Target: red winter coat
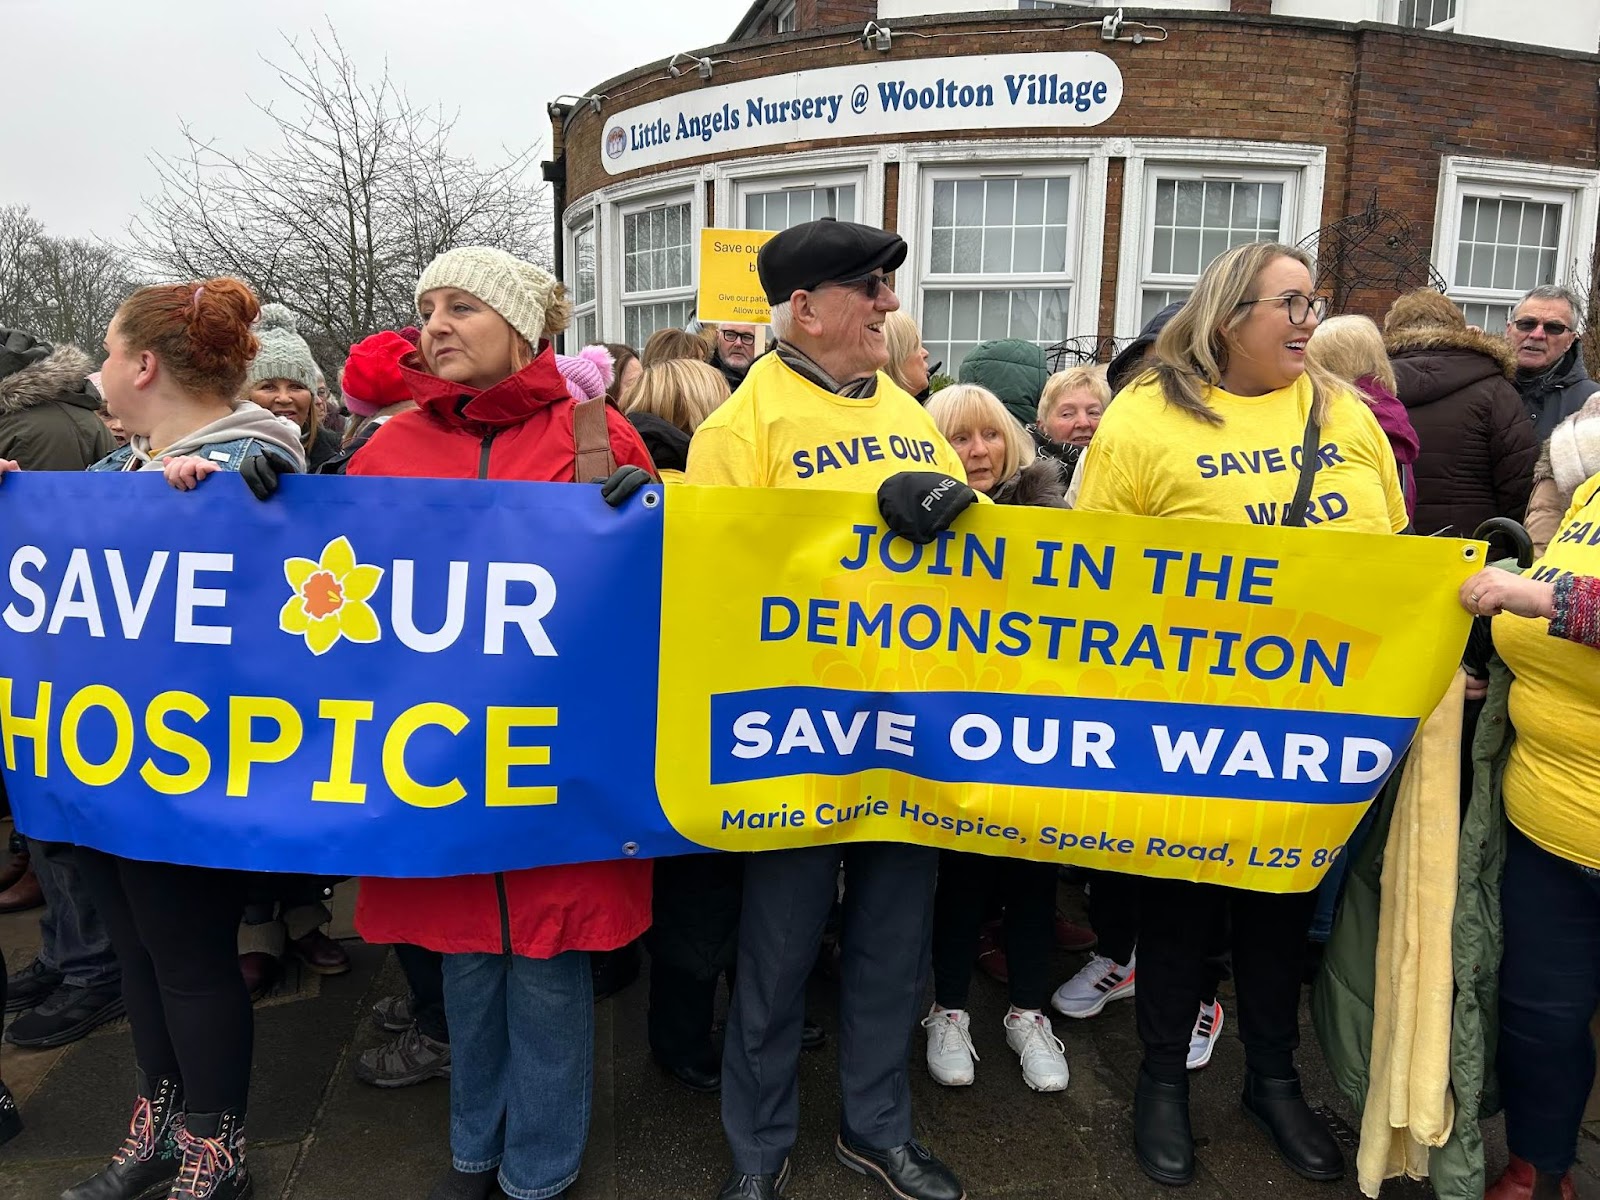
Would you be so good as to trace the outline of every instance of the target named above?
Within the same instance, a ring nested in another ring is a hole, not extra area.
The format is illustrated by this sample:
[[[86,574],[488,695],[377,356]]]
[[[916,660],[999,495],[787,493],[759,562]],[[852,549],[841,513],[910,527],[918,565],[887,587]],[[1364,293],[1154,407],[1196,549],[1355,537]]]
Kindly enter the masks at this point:
[[[512,953],[544,959],[569,950],[609,950],[631,942],[649,927],[651,914],[651,864],[647,861],[615,861],[533,868],[496,874],[423,879],[363,878],[355,917],[358,931],[369,943],[407,942],[445,953]],[[401,371],[419,408],[392,416],[349,462],[348,475],[572,481],[576,464],[572,401],[547,343],[530,366],[481,393],[421,371],[420,354],[407,356]],[[654,466],[630,424],[617,410],[607,408],[611,448],[618,465],[637,465],[654,473]]]

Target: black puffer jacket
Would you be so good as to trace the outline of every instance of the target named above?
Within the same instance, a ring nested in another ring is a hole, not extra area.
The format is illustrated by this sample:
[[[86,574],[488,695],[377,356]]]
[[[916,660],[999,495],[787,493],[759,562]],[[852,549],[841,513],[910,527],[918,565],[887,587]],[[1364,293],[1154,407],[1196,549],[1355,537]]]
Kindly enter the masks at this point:
[[[1422,445],[1415,467],[1417,501],[1414,523],[1417,533],[1467,537],[1489,517],[1504,516],[1520,522],[1525,516],[1538,449],[1533,426],[1513,383],[1514,361],[1505,342],[1471,330],[1430,326],[1402,328],[1387,335],[1386,344],[1397,381],[1396,393],[1407,410]]]
[[[1542,447],[1560,423],[1581,409],[1586,400],[1600,390],[1600,385],[1588,376],[1582,357],[1582,342],[1575,342],[1562,359],[1542,373],[1524,376],[1520,371],[1513,378],[1534,425],[1537,444]]]
[[[636,411],[627,414],[627,418],[639,435],[658,470],[680,472],[685,471],[691,436],[664,419],[652,413]]]

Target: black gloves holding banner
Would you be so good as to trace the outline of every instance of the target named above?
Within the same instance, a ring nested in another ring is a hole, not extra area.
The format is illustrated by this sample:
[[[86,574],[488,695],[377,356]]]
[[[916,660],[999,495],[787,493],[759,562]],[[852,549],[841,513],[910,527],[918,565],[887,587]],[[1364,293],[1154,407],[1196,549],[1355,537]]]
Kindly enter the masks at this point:
[[[883,482],[877,492],[879,510],[889,529],[917,545],[927,545],[951,525],[958,515],[977,500],[976,492],[968,485],[940,472],[913,471],[896,474]]]
[[[257,499],[264,501],[271,497],[278,488],[279,474],[270,456],[263,453],[248,455],[240,465],[239,474]]]
[[[619,507],[640,488],[652,482],[651,475],[640,467],[630,465],[621,467],[604,480],[594,480],[601,484],[601,494],[606,503],[613,507]]]

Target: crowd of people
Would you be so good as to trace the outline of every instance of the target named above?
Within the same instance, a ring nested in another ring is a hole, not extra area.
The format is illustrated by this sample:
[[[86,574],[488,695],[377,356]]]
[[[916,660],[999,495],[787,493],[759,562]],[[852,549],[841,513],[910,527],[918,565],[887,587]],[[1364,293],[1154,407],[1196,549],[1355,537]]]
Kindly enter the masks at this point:
[[[13,470],[159,471],[177,489],[234,471],[266,502],[287,472],[599,483],[604,502],[618,506],[649,482],[870,492],[891,531],[926,544],[975,502],[1394,534],[1470,536],[1489,517],[1525,522],[1548,571],[1483,570],[1462,587],[1461,606],[1492,623],[1498,659],[1474,664],[1474,689],[1504,721],[1484,786],[1506,814],[1498,1068],[1512,1156],[1494,1200],[1568,1195],[1579,1124],[1596,1066],[1587,1023],[1600,1001],[1600,659],[1600,537],[1600,390],[1582,368],[1580,304],[1561,286],[1535,287],[1513,310],[1503,338],[1469,327],[1458,307],[1431,289],[1401,295],[1382,320],[1326,313],[1304,252],[1268,242],[1237,246],[1208,265],[1186,301],[1165,307],[1111,363],[1050,372],[1040,346],[1012,339],[978,345],[946,388],[890,282],[908,247],[892,232],[824,219],[779,232],[758,257],[772,323],[657,330],[641,349],[610,343],[555,351],[572,313],[562,286],[541,268],[486,246],[447,251],[416,282],[417,324],[356,343],[331,389],[289,312],[226,277],[140,288],[115,313],[97,372],[83,350],[0,329],[0,477]],[[903,1200],[961,1200],[958,1174],[914,1137],[908,1072],[917,1053],[939,1085],[970,1086],[980,1057],[967,1003],[975,970],[1002,980],[1010,1000],[1000,1033],[1032,1091],[1066,1090],[1071,1071],[1056,1017],[1085,1020],[1132,999],[1142,1051],[1129,1130],[1140,1168],[1161,1184],[1187,1185],[1197,1172],[1188,1079],[1208,1064],[1226,1020],[1218,988],[1231,972],[1246,1063],[1241,1103],[1291,1169],[1314,1181],[1341,1177],[1343,1153],[1303,1096],[1296,1064],[1301,988],[1339,886],[1285,895],[1100,871],[1088,872],[1089,927],[1059,914],[1057,866],[897,843],[857,843],[765,852],[586,863],[449,879],[361,879],[355,924],[367,941],[394,944],[408,987],[372,1014],[391,1038],[358,1057],[357,1077],[379,1088],[450,1079],[450,1160],[430,1200],[555,1197],[575,1181],[589,1126],[594,1000],[639,942],[649,952],[648,1043],[657,1062],[686,1089],[719,1093],[732,1166],[717,1200],[769,1200],[784,1191],[799,1127],[799,1055],[827,1039],[805,1010],[806,979],[820,967],[837,978],[841,1110],[835,1157]],[[348,954],[326,931],[331,879],[185,867],[16,837],[0,870],[0,912],[41,908],[39,955],[2,979],[8,1040],[20,1047],[61,1046],[126,1013],[138,1070],[129,1130],[105,1166],[62,1200],[238,1200],[252,1191],[244,1134],[252,1061],[252,1000],[270,989],[290,956],[317,973],[348,971]],[[868,435],[928,444],[932,462],[858,458],[819,473],[795,450]],[[1251,478],[1206,478],[1196,464],[1244,443],[1279,452],[1295,469]],[[20,1131],[21,1116],[0,1083],[0,1142]],[[1071,978],[1051,979],[1056,949],[1088,955]],[[714,1020],[724,981],[729,1005],[720,1048]]]

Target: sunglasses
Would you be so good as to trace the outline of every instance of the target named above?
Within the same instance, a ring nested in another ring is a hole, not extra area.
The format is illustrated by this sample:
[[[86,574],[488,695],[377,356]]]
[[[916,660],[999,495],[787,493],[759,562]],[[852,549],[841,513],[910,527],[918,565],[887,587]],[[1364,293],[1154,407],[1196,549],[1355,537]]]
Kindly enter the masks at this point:
[[[870,274],[860,279],[847,281],[833,281],[825,285],[861,291],[867,300],[872,301],[876,299],[880,293],[888,287],[888,281],[885,276],[877,274]]]
[[[1542,326],[1547,335],[1553,337],[1560,336],[1570,331],[1572,327],[1559,321],[1543,321],[1531,318],[1521,318],[1512,322],[1513,327],[1522,333],[1531,333],[1538,329]]]

